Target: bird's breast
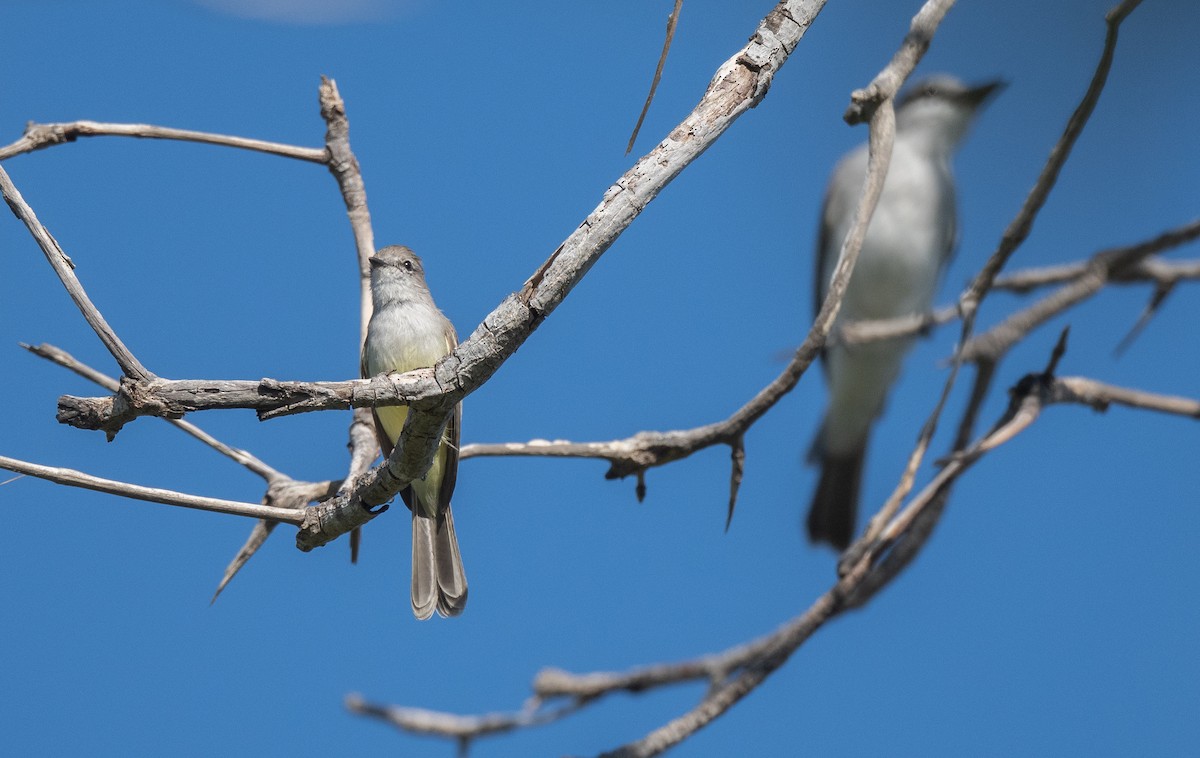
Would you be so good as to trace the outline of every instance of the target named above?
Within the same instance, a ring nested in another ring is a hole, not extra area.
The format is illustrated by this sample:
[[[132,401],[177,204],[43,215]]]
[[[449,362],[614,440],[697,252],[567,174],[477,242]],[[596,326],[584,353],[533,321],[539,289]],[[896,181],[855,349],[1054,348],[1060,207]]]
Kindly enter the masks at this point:
[[[403,372],[432,366],[452,349],[446,339],[445,327],[440,313],[435,310],[431,316],[428,309],[405,305],[393,305],[375,313],[369,323],[366,350],[366,363],[369,376],[390,372]]]
[[[931,305],[943,266],[953,246],[955,215],[953,188],[949,178],[936,163],[917,159],[904,151],[897,151],[866,235],[844,305],[843,314],[846,319],[880,319],[927,311]]]

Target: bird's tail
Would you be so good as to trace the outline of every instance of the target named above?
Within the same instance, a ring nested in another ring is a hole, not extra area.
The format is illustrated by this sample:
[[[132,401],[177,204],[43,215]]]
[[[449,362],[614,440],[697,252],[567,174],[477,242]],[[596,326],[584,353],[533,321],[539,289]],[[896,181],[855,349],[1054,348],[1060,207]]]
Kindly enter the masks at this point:
[[[413,508],[413,528],[411,600],[413,613],[420,620],[428,619],[435,609],[443,617],[460,615],[465,607],[467,596],[467,584],[449,505],[442,509],[437,517],[430,517],[419,505]]]
[[[809,459],[821,466],[820,478],[811,503],[807,519],[807,527],[810,541],[816,543],[827,542],[841,552],[848,547],[855,534],[859,495],[866,448],[865,444],[848,454],[833,455],[815,445]]]

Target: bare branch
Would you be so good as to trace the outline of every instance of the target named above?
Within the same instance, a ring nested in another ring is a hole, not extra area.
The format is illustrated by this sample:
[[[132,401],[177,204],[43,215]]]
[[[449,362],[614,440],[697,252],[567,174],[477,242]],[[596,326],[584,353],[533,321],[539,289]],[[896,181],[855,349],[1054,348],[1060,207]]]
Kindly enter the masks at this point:
[[[8,145],[0,148],[0,161],[22,154],[56,145],[74,142],[78,137],[112,136],[186,141],[244,149],[323,164],[329,162],[329,155],[322,149],[301,147],[247,138],[143,124],[105,123],[83,120],[71,122],[42,124],[28,123],[23,137]]]
[[[1150,257],[1120,271],[1111,271],[1109,281],[1113,283],[1130,284],[1149,282],[1162,285],[1171,285],[1183,280],[1200,278],[1200,261],[1169,261],[1156,257]],[[1086,274],[1091,260],[1053,266],[1027,269],[1000,276],[996,280],[992,289],[1025,293],[1040,287],[1072,281]]]
[[[408,400],[435,396],[438,392],[425,392],[437,385],[445,394],[428,409],[438,415],[487,380],[562,300],[623,231],[659,192],[723,133],[741,115],[764,98],[773,77],[823,5],[823,0],[783,2],[764,20],[749,43],[719,68],[698,106],[657,147],[641,159],[606,192],[600,204],[533,275],[521,291],[502,302],[469,337],[434,369],[434,380],[421,382],[418,394],[409,394]],[[318,382],[306,386],[264,381],[250,388],[247,383],[207,383],[211,396],[201,403],[195,398],[178,406],[164,397],[157,413],[168,414],[215,407],[248,407],[279,410],[285,413],[308,409],[347,407],[345,395],[335,398],[306,396],[308,391],[323,395]],[[112,432],[130,417],[126,408],[112,409],[86,403],[65,411],[66,416],[95,418],[80,420],[83,428],[102,428]],[[144,393],[129,391],[145,397],[134,402],[144,416],[155,402],[154,395],[160,390],[188,392],[182,385],[168,382]],[[297,392],[281,404],[249,397],[260,385],[266,394]],[[228,391],[238,396],[231,400],[217,397]],[[199,391],[206,383],[197,383],[192,386]],[[354,394],[344,383],[340,390]],[[358,408],[372,403],[353,404]]]
[[[844,116],[847,123],[856,124],[870,119],[874,109],[886,101],[892,100],[926,52],[942,19],[954,4],[954,0],[927,0],[910,24],[910,28],[901,45],[889,63],[866,88],[856,91],[852,96],[852,102]]]
[[[1147,241],[1102,251],[1094,255],[1075,278],[1046,297],[1023,310],[1011,315],[999,324],[965,344],[960,353],[961,359],[967,361],[998,360],[1015,344],[1035,328],[1061,312],[1098,292],[1110,281],[1154,253],[1200,238],[1200,221],[1194,221],[1179,227],[1169,230]]]
[[[556,668],[540,670],[532,685],[534,695],[520,712],[513,714],[489,714],[481,716],[468,716],[417,709],[366,704],[356,695],[347,699],[351,710],[384,719],[401,729],[412,732],[468,740],[498,732],[542,724],[556,720],[617,691],[637,694],[663,686],[694,681],[709,681],[714,689],[730,681],[730,677],[746,667],[754,665],[779,646],[781,639],[805,630],[810,634],[817,617],[811,611],[772,633],[718,653],[690,660],[639,667],[626,672],[599,672],[578,675]],[[569,701],[556,709],[544,710],[544,704],[559,699]]]
[[[1120,340],[1114,349],[1114,356],[1120,356],[1129,347],[1149,324],[1152,319],[1159,311],[1167,299],[1174,291],[1174,283],[1170,284],[1160,284],[1155,287],[1148,302],[1142,311],[1137,320],[1126,335]]]
[[[336,81],[322,75],[319,91],[319,99],[322,118],[326,121],[327,129],[325,138],[329,169],[337,182],[345,204],[355,240],[360,278],[360,300],[361,306],[360,329],[360,342],[364,339],[371,312],[369,257],[375,252],[370,214],[367,205],[365,187],[358,162],[350,147],[349,138],[349,124],[344,103],[337,88]]]
[[[930,313],[909,315],[888,319],[852,321],[840,324],[830,338],[830,343],[840,343],[846,345],[856,345],[896,338],[923,334],[938,326],[948,323],[960,317],[960,311],[957,304],[940,308]]]
[[[308,510],[296,538],[297,548],[306,552],[323,545],[365,524],[376,516],[387,510],[389,501],[414,480],[423,477],[430,467],[452,410],[448,409],[438,415],[431,412],[408,414],[399,442],[382,465],[370,470],[353,483],[353,487],[344,487],[333,497]]]
[[[730,444],[733,435],[745,429],[710,425],[692,429],[663,432],[643,432],[620,440],[589,442],[536,439],[523,443],[473,443],[462,447],[460,458],[512,456],[584,458],[605,460],[612,464],[605,478],[615,479],[675,461],[713,444]],[[1138,244],[1097,253],[1090,260],[1053,267],[1026,269],[997,278],[993,288],[1023,292],[1047,285],[1076,281],[1095,269],[1096,260],[1103,261],[1115,251],[1160,251],[1184,244],[1200,236],[1200,221],[1193,221]],[[846,344],[864,344],[876,341],[915,335],[958,318],[959,306],[950,304],[927,314],[890,319],[849,322],[839,325],[830,335],[828,341]],[[1171,262],[1153,257],[1118,267],[1109,266],[1106,284],[1154,283],[1167,288],[1178,281],[1200,278],[1200,261]]]
[[[1106,411],[1110,405],[1117,404],[1129,407],[1200,419],[1200,401],[1184,397],[1164,395],[1106,384],[1083,377],[1063,377],[1057,379],[1048,394],[1048,401],[1056,403],[1077,403],[1086,405],[1098,411]]]
[[[424,709],[390,706],[369,703],[356,693],[346,697],[346,708],[354,713],[378,718],[405,732],[458,739],[461,755],[465,755],[470,742],[477,738],[552,723],[582,708],[587,702],[579,700],[572,701],[551,709],[542,709],[537,699],[533,699],[522,711],[511,713],[494,713],[475,716],[466,716]]]
[[[251,380],[156,380],[143,384],[124,379],[114,396],[87,398],[66,395],[59,398],[57,418],[61,422],[84,430],[103,430],[113,436],[126,423],[141,416],[152,416],[177,418],[189,412],[217,409],[253,409],[264,420],[303,412],[411,404],[448,395],[456,399],[463,394],[461,390],[444,390],[437,380],[435,369],[428,369],[363,379],[322,382],[281,382],[273,379]]]
[[[0,456],[0,468],[37,477],[60,484],[99,491],[134,499],[227,514],[260,518],[267,518],[297,525],[303,522],[303,514],[295,510],[264,505],[197,496],[158,488],[154,488],[101,478],[70,469],[46,466]]]

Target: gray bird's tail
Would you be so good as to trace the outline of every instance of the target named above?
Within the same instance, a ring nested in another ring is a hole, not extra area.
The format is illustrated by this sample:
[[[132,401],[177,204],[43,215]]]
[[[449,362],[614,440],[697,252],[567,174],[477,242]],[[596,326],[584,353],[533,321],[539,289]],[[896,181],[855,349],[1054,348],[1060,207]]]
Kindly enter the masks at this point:
[[[810,455],[810,460],[820,464],[821,472],[818,484],[811,503],[807,519],[807,528],[810,541],[816,543],[827,542],[840,551],[845,550],[854,538],[861,480],[866,448],[865,444],[846,455],[833,455],[820,449],[818,443]]]
[[[429,516],[414,502],[413,516],[412,575],[411,598],[413,612],[417,619],[424,620],[429,618],[435,609],[443,617],[460,615],[464,609],[467,598],[467,584],[449,504],[435,517]]]

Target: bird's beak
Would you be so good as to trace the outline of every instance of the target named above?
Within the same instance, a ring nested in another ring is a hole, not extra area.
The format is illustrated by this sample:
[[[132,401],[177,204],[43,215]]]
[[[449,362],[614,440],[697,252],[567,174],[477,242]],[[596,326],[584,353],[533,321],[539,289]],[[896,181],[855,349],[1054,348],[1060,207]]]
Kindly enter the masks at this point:
[[[372,269],[377,268],[384,265],[384,262],[375,256],[371,256],[367,259],[369,264]]]
[[[968,89],[963,95],[963,99],[973,107],[978,108],[1000,92],[1007,86],[1007,82],[997,79]]]

